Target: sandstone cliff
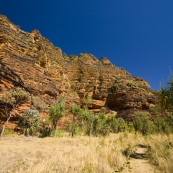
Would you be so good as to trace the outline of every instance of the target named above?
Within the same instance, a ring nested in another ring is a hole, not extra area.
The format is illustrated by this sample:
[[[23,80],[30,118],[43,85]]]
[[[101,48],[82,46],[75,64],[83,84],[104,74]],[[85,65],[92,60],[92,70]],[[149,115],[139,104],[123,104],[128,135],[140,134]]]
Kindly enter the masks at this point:
[[[155,104],[156,100],[154,91],[150,87],[148,83],[143,79],[133,76],[125,70],[114,65],[105,57],[98,59],[92,55],[87,53],[82,53],[77,56],[68,56],[63,53],[61,49],[56,47],[48,40],[41,35],[38,30],[35,30],[30,33],[23,31],[4,16],[0,14],[0,94],[2,95],[4,91],[8,90],[15,86],[23,87],[32,93],[32,94],[41,98],[48,104],[50,104],[61,96],[66,96],[67,106],[74,102],[81,104],[86,97],[92,98],[92,104],[91,109],[96,109],[98,110],[105,106],[108,109],[117,111],[119,116],[126,118],[136,109],[145,110],[149,109],[150,104]]]

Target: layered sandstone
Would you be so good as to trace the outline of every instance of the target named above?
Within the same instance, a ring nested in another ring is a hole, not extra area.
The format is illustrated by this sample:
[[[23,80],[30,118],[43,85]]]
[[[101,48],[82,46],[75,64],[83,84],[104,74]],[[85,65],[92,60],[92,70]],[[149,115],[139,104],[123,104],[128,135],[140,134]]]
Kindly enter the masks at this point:
[[[122,113],[122,110],[132,110],[139,109],[144,110],[149,109],[149,105],[156,103],[154,92],[146,81],[140,78],[134,77],[124,69],[117,67],[104,57],[99,60],[91,54],[83,53],[77,56],[68,56],[62,52],[60,48],[55,47],[51,42],[42,36],[38,30],[35,30],[30,33],[22,31],[22,30],[11,22],[4,16],[0,14],[0,93],[1,95],[7,90],[15,86],[23,87],[34,95],[42,98],[48,104],[50,104],[57,100],[62,96],[66,96],[67,106],[74,102],[81,104],[84,99],[88,97],[93,99],[91,109],[100,109],[104,107],[115,110]]]

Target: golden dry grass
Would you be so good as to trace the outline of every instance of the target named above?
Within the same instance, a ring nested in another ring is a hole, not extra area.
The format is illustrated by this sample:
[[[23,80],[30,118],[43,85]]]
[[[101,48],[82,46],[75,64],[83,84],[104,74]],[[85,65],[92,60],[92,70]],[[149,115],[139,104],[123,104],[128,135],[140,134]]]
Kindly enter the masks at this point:
[[[90,137],[92,138],[82,136],[73,138],[67,136],[59,138],[42,138],[18,136],[4,136],[0,141],[0,158],[4,158],[0,163],[0,168],[1,172],[26,172],[31,173],[38,172],[60,172],[64,173],[75,172],[83,173],[94,172],[116,172],[114,171],[120,169],[123,167],[126,160],[121,151],[121,147],[118,145],[116,143],[118,137],[119,136],[115,135],[109,138],[98,138]]]
[[[125,149],[130,148],[133,150],[136,146],[140,144],[150,146],[149,156],[151,160],[159,169],[163,170],[168,173],[172,167],[173,158],[172,153],[172,145],[173,139],[169,136],[160,135],[154,136],[144,137],[140,135],[128,134],[111,134],[110,136],[105,138],[101,137],[97,137],[77,136],[74,139],[66,135],[59,138],[53,138],[49,137],[45,138],[29,137],[20,136],[14,135],[8,135],[3,137],[0,141],[0,156],[1,160],[0,165],[0,172],[3,173],[7,172],[22,173],[56,173],[112,173],[116,171],[126,173],[133,172],[133,165],[129,164],[130,160],[122,154]],[[165,143],[170,145],[165,149]],[[151,166],[148,162],[147,165]]]
[[[170,136],[164,135],[154,135],[156,136],[151,136],[148,141],[148,144],[150,147],[148,155],[149,154],[150,163],[151,163],[156,166],[157,166],[160,171],[166,173],[172,173],[173,171],[173,135],[168,135]]]

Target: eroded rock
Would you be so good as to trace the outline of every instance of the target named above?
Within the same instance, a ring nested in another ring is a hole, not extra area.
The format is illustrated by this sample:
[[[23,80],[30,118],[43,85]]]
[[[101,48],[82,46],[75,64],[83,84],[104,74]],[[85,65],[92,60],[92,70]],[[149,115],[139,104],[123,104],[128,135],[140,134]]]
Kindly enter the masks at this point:
[[[105,106],[110,109],[122,112],[122,110],[131,110],[138,109],[142,110],[149,109],[149,104],[155,104],[156,100],[155,97],[155,93],[150,87],[148,83],[143,79],[135,77],[122,68],[115,67],[108,59],[104,57],[99,60],[93,55],[86,53],[82,53],[76,57],[76,55],[68,56],[62,52],[60,48],[56,47],[48,40],[42,36],[38,30],[33,30],[31,33],[25,32],[11,22],[4,16],[0,14],[0,60],[4,67],[14,74],[8,78],[2,77],[6,73],[1,67],[0,88],[0,96],[7,90],[14,87],[15,85],[24,87],[31,93],[44,99],[47,104],[51,104],[62,96],[66,97],[67,107],[68,107],[73,103],[80,103],[84,98],[89,97],[93,99],[92,105],[91,109],[100,109]]]

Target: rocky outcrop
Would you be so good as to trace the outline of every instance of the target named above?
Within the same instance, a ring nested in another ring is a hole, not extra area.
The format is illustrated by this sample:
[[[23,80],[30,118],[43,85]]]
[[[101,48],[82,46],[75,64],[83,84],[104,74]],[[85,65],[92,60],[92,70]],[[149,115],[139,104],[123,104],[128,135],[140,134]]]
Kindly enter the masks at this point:
[[[118,112],[117,117],[122,117],[127,120],[132,120],[134,111],[139,110],[149,110],[151,106],[157,103],[157,99],[156,94],[158,92],[155,92],[151,89],[146,81],[138,77],[126,77],[115,81],[114,85],[110,88],[109,89],[108,88],[109,92],[106,102],[106,106],[113,110],[115,110]]]
[[[40,35],[39,30],[35,30],[30,33],[25,32],[11,22],[4,16],[0,14],[0,92],[1,96],[4,91],[16,86],[22,87],[26,89],[31,93],[44,99],[46,103],[50,104],[55,100],[59,99],[61,95],[66,97],[67,106],[75,102],[81,104],[85,98],[92,98],[91,109],[100,109],[103,107],[121,112],[122,110],[149,109],[150,103],[155,104],[156,100],[155,99],[154,92],[145,80],[133,76],[122,68],[117,67],[104,57],[99,60],[91,54],[83,53],[77,56],[68,56],[62,52],[60,48],[54,46],[50,41]]]

